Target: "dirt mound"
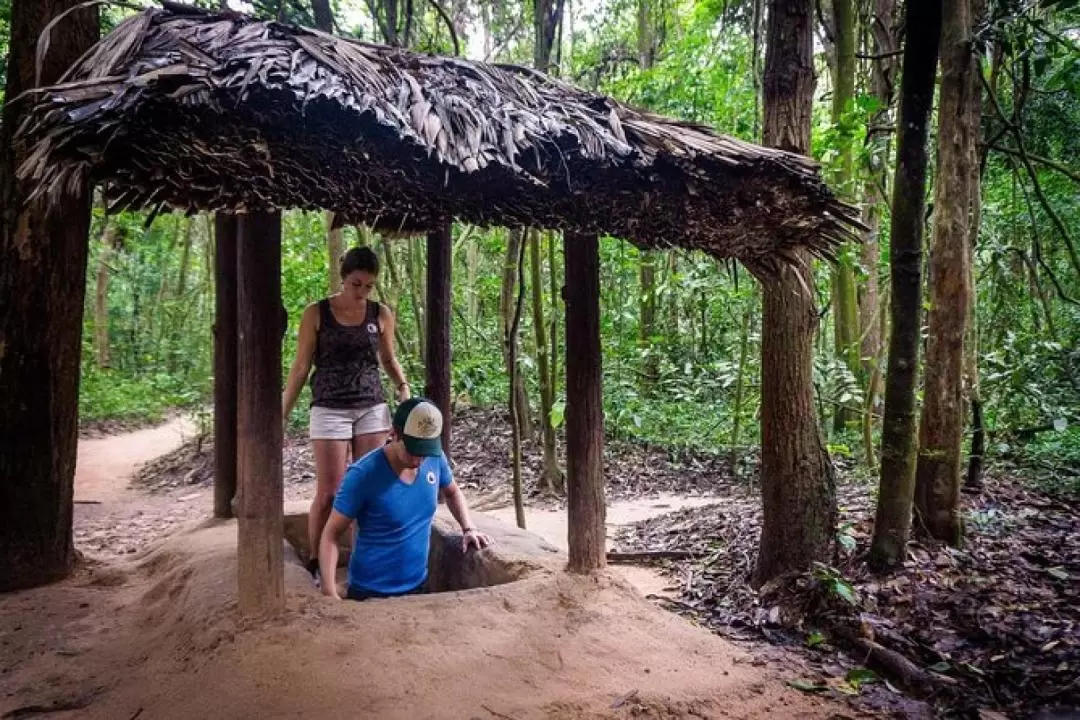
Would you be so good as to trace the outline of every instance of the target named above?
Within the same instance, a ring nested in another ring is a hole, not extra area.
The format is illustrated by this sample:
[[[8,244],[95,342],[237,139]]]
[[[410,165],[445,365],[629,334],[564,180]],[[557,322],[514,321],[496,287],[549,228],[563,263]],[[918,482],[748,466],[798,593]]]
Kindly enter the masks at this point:
[[[69,582],[4,597],[0,625],[5,650],[0,682],[0,715],[28,708],[76,709],[79,718],[306,717],[355,716],[385,718],[706,718],[827,717],[835,706],[784,687],[783,680],[742,662],[742,654],[725,641],[651,605],[621,581],[610,577],[582,578],[555,572],[489,588],[361,603],[331,601],[317,595],[302,567],[287,566],[288,614],[269,623],[239,620],[235,606],[235,524],[213,520],[179,533],[125,565],[87,565]]]

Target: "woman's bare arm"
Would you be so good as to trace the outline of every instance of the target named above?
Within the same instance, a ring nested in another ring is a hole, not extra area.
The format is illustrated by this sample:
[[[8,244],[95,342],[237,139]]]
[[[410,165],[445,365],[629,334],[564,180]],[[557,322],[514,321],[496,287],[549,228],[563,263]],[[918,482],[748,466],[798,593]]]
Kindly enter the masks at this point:
[[[319,317],[317,304],[311,304],[305,309],[301,319],[298,338],[297,352],[288,376],[282,398],[282,406],[283,420],[287,422],[289,416],[309,375],[313,362]]]

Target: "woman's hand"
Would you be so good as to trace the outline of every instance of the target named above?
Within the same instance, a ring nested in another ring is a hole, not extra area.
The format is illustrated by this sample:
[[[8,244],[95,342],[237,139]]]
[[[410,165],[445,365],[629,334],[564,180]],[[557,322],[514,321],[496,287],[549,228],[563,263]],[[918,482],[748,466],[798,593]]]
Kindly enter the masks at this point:
[[[396,392],[396,398],[398,402],[403,402],[411,397],[411,393],[410,388],[407,382],[403,382],[398,385]]]

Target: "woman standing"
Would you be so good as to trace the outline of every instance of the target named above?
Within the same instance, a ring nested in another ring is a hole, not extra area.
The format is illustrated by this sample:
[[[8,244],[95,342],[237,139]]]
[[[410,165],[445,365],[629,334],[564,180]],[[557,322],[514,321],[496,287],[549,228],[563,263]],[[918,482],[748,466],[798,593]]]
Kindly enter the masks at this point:
[[[309,546],[314,554],[351,455],[355,460],[384,444],[391,428],[391,418],[384,396],[379,370],[380,362],[394,384],[399,402],[410,396],[409,387],[394,351],[394,317],[389,308],[369,298],[379,271],[379,259],[369,247],[356,247],[346,252],[341,260],[342,289],[337,293],[307,307],[302,316],[299,331],[297,353],[286,383],[282,401],[283,417],[287,420],[314,364],[315,371],[311,379],[313,399],[310,411],[310,436],[313,446],[316,474],[316,491],[309,513],[308,526]],[[317,557],[307,565],[314,576],[318,573]]]

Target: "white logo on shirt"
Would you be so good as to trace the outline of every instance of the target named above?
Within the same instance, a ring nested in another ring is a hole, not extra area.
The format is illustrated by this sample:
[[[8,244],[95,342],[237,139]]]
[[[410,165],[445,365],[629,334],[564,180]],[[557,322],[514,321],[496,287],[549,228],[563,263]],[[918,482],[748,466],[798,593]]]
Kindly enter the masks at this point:
[[[426,478],[428,483],[434,485],[436,482],[436,477],[434,472],[428,471]]]
[[[378,334],[378,328],[375,323],[368,323],[367,328],[368,332],[372,334]]]

